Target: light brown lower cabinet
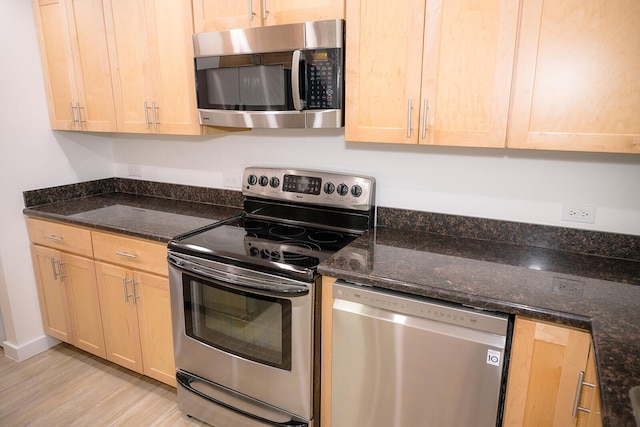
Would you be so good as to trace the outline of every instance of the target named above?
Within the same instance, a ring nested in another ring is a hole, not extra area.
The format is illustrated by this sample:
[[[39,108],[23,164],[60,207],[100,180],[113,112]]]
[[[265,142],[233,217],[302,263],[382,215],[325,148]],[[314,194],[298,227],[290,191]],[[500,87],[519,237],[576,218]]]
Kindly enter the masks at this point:
[[[510,361],[503,425],[507,427],[580,426],[602,426],[600,409],[600,394],[590,334],[585,331],[516,317]]]
[[[160,243],[90,230],[85,228],[32,218],[27,218],[27,225],[31,242],[31,251],[45,333],[60,340],[125,367],[170,385],[176,386],[173,346],[166,246]]]
[[[171,331],[171,319],[168,278],[128,269],[115,265],[100,262],[96,262],[96,270],[100,299],[103,305],[102,316],[106,348],[106,358],[111,361],[127,368],[158,380],[175,386],[175,376],[172,336],[165,331]]]

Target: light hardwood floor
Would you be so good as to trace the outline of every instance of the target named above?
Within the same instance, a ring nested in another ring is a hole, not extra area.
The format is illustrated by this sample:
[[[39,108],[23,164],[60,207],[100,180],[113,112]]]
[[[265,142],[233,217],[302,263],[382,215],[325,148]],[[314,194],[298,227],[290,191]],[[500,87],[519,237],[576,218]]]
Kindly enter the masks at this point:
[[[123,368],[63,343],[18,364],[4,355],[4,351],[0,347],[0,426],[6,427],[21,426],[44,426],[48,427],[67,426],[207,426],[177,410],[176,389]]]

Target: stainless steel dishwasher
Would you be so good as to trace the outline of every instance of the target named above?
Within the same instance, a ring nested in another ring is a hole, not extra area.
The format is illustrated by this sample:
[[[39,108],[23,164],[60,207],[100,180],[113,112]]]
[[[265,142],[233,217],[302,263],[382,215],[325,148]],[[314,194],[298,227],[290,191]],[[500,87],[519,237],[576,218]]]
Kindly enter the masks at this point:
[[[405,295],[339,281],[334,286],[332,357],[332,427],[361,426],[373,427],[436,426],[493,426],[501,424],[501,393],[506,360],[505,353],[510,328],[508,315],[491,313],[433,300]]]

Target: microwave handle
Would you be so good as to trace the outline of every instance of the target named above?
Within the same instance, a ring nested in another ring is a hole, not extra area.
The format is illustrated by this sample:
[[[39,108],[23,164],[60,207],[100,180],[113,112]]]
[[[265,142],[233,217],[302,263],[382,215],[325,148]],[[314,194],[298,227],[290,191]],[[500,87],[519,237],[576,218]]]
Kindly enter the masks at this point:
[[[301,50],[294,50],[292,60],[292,75],[291,79],[292,89],[292,93],[294,108],[298,111],[302,111],[302,101],[300,96],[299,87],[299,69]]]

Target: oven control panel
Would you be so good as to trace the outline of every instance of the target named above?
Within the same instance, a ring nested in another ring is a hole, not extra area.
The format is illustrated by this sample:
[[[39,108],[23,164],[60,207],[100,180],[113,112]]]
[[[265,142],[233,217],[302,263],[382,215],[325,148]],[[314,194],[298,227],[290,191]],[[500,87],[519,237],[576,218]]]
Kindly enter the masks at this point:
[[[245,196],[257,197],[261,198],[338,207],[348,209],[368,211],[374,205],[375,191],[375,179],[371,177],[309,170],[250,167],[244,170],[242,191]]]

